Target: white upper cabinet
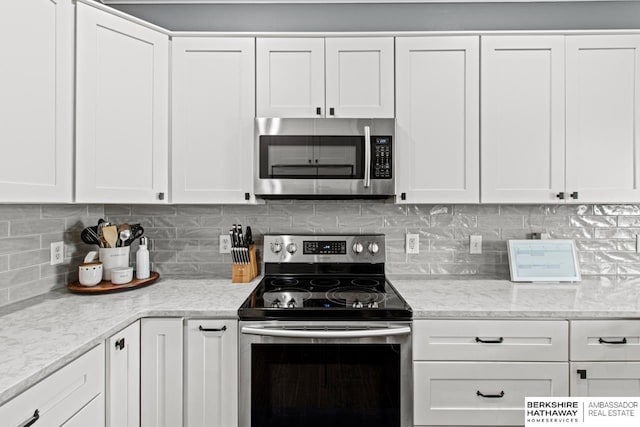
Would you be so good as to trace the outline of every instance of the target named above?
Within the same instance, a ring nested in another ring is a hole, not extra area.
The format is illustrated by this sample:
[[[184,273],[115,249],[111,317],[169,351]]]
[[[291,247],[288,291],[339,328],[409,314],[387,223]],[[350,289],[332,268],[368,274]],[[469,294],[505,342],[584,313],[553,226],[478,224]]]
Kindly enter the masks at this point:
[[[326,107],[325,116],[347,118],[394,118],[394,41],[392,37],[380,38],[326,38]]]
[[[581,202],[636,202],[640,200],[640,149],[637,131],[640,125],[640,35],[620,35],[590,36],[570,36],[566,37],[567,96],[566,133],[567,155],[566,170],[567,190],[570,194],[577,193],[577,200]]]
[[[0,137],[3,148],[0,158],[0,202],[71,202],[73,197],[73,86],[74,72],[73,39],[74,29],[73,2],[69,0],[1,0],[0,5],[0,23],[4,36],[0,40],[0,50],[3,54],[0,69]]]
[[[252,190],[255,90],[255,59],[254,38],[229,38],[175,37],[172,42],[172,203],[248,203]]]
[[[479,198],[479,40],[476,36],[454,37],[399,37],[396,41],[396,71],[397,101],[396,134],[397,193],[400,202],[415,203],[477,203]]]
[[[256,42],[257,56],[257,69],[256,78],[257,104],[256,113],[257,117],[322,117],[324,113],[324,38],[304,38],[300,39],[288,38],[258,38]]]
[[[394,43],[392,37],[364,37],[356,38],[257,38],[256,86],[257,98],[256,113],[257,117],[306,118],[337,117],[342,118],[394,118]]]
[[[481,159],[481,202],[498,203],[551,203],[563,201],[557,196],[564,191],[564,134],[565,130],[564,81],[564,36],[482,36],[481,103]]]
[[[76,136],[76,197],[79,202],[100,202],[144,203],[165,202],[168,183],[168,98],[169,85],[168,36],[141,24],[79,2],[77,6],[77,75]]]

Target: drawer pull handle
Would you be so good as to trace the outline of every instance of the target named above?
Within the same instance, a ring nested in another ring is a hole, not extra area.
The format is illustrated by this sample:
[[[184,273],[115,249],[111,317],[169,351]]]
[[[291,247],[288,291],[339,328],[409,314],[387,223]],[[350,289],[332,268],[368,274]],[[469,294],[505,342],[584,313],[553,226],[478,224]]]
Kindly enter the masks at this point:
[[[484,340],[478,337],[476,337],[475,340],[476,343],[485,343],[496,344],[503,343],[504,339],[503,337],[499,337],[498,339],[494,340]]]
[[[600,344],[627,344],[627,341],[625,336],[622,340],[616,341],[612,341],[604,340],[603,338],[599,338],[599,340],[598,340]]]
[[[200,325],[198,329],[203,332],[224,332],[228,329],[227,328],[225,324],[222,328],[204,328]]]
[[[115,342],[115,348],[119,350],[123,350],[125,347],[125,338],[121,338]]]
[[[37,408],[34,413],[29,419],[19,426],[20,427],[27,427],[31,426],[36,423],[39,419],[40,418],[39,411]]]
[[[476,392],[477,396],[480,396],[486,398],[500,398],[504,397],[504,391],[502,391],[498,394],[485,394],[479,391]]]

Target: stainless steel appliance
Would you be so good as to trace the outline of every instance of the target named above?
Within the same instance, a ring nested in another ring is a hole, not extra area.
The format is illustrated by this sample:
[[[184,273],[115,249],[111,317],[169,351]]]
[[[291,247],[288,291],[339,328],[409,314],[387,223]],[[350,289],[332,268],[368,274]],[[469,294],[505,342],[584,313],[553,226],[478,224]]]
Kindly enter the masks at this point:
[[[382,126],[377,123],[347,122],[351,126],[342,126],[336,125],[319,131],[317,125],[304,134],[305,126],[289,125],[291,119],[284,124],[259,126],[256,148],[256,170],[254,174],[254,193],[264,198],[291,197],[307,198],[330,197],[387,198],[395,194],[395,182],[393,136],[391,126]],[[376,133],[379,129],[384,133]]]
[[[264,235],[265,276],[239,309],[240,327],[240,427],[332,426],[412,427],[411,322],[412,310],[384,275],[385,235],[331,236],[303,235]]]

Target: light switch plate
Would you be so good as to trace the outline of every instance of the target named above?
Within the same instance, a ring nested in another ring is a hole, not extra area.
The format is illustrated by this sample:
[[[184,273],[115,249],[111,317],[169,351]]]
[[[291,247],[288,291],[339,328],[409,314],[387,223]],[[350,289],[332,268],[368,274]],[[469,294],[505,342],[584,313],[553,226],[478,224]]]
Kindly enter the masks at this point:
[[[405,246],[405,250],[407,254],[419,254],[419,234],[414,234],[408,233],[410,234],[406,234]]]
[[[470,248],[469,253],[472,254],[481,254],[482,252],[482,236],[480,235],[471,235],[469,236],[470,242]]]
[[[228,235],[220,235],[219,238],[219,253],[227,253],[225,254],[231,253],[231,237]]]
[[[52,242],[50,245],[50,265],[55,265],[64,263],[64,244],[63,240],[58,242]]]

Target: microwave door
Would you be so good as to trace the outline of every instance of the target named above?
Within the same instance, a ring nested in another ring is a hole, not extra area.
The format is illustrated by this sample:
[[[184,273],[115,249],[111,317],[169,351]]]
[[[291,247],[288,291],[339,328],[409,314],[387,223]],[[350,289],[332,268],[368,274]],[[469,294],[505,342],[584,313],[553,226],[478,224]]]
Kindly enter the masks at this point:
[[[261,145],[260,162],[260,178],[277,179],[314,178],[317,176],[317,169],[314,160],[314,138],[310,136],[263,136],[260,141]]]
[[[314,160],[318,167],[318,179],[337,179],[348,180],[363,179],[364,175],[363,169],[363,138],[359,136],[320,136],[314,148]]]

